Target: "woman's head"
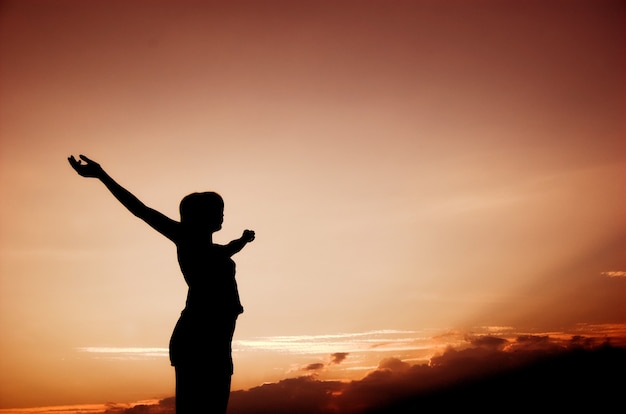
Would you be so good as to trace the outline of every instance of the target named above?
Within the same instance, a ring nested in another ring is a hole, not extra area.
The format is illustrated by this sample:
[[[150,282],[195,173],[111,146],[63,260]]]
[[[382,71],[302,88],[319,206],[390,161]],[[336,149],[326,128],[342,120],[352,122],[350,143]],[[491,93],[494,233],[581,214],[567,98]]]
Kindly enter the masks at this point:
[[[180,211],[181,223],[200,228],[207,227],[207,230],[214,231],[221,229],[223,218],[224,202],[221,196],[214,192],[202,192],[198,193],[192,193],[186,196],[182,199],[179,207]]]

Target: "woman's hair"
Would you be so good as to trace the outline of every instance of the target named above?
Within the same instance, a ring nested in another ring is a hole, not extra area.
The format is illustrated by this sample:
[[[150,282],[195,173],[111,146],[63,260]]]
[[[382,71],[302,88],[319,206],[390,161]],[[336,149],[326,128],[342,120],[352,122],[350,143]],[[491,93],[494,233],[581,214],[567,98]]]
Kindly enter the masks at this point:
[[[191,222],[204,220],[213,213],[222,213],[224,206],[224,202],[222,198],[218,193],[212,192],[196,192],[186,196],[181,200],[179,208],[180,212],[181,222]]]

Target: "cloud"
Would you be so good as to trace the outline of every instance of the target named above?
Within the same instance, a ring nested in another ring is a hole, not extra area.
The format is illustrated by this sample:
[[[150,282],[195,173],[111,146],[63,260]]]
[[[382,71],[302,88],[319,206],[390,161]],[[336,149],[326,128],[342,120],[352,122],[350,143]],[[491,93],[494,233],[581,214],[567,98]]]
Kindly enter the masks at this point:
[[[609,345],[605,339],[575,336],[565,340],[544,335],[522,335],[511,341],[488,335],[467,337],[468,347],[448,348],[440,354],[431,358],[430,363],[412,365],[398,358],[386,358],[381,360],[377,368],[359,380],[345,382],[317,380],[313,377],[301,377],[268,384],[245,391],[233,391],[231,402],[231,414],[268,413],[352,414],[371,413],[418,412],[420,401],[424,404],[432,404],[435,397],[445,394],[451,397],[459,394],[468,399],[489,401],[498,389],[505,393],[520,393],[508,396],[513,400],[522,400],[536,404],[541,402],[525,392],[542,386],[549,390],[555,390],[555,384],[579,381],[579,386],[589,390],[583,402],[598,398],[600,391],[605,399],[615,389],[615,399],[620,394],[616,391],[624,384],[623,374],[617,382],[610,380],[610,376],[623,371],[622,365],[626,359],[626,349]],[[389,409],[404,404],[417,404],[412,409],[402,410]],[[437,404],[445,404],[455,398],[438,399]],[[564,398],[555,391],[554,397]],[[564,407],[569,403],[561,401]]]
[[[175,414],[175,397],[170,397],[161,400],[156,404],[138,404],[130,408],[122,409],[114,407],[108,409],[102,414]]]
[[[302,369],[302,370],[307,371],[314,371],[323,369],[325,366],[325,364],[321,363],[311,363],[313,364],[309,364]]]
[[[338,355],[347,354],[351,352],[366,351],[376,347],[384,348],[384,350],[390,351],[413,348],[424,341],[425,336],[416,331],[384,330],[376,330],[364,332],[317,335],[285,336],[263,337],[234,341],[234,349],[252,349],[259,351],[288,352],[294,354],[327,354]]]
[[[626,277],[626,271],[608,271],[600,273],[603,276],[613,278],[622,278]]]
[[[380,361],[378,366],[378,370],[387,370],[395,372],[403,372],[410,368],[411,365],[396,358],[390,357],[392,358],[386,358]]]
[[[300,371],[320,371],[328,366],[333,364],[337,365],[346,359],[349,353],[345,352],[338,352],[330,354],[330,360],[328,364],[320,363],[312,363],[305,366],[300,369]]]
[[[82,353],[94,354],[101,358],[110,359],[144,359],[163,358],[169,356],[168,348],[158,347],[79,347],[75,350]]]
[[[229,406],[229,414],[291,414],[296,413],[300,414],[331,413],[335,398],[346,385],[340,381],[319,381],[310,376],[286,379],[276,383],[266,384],[244,391],[232,391]]]
[[[331,359],[330,364],[339,364],[346,359],[349,354],[348,352],[338,352],[331,354]]]
[[[505,345],[509,343],[509,341],[503,338],[487,335],[481,336],[475,336],[467,337],[467,340],[473,345],[479,347],[485,347],[493,349],[502,349]]]

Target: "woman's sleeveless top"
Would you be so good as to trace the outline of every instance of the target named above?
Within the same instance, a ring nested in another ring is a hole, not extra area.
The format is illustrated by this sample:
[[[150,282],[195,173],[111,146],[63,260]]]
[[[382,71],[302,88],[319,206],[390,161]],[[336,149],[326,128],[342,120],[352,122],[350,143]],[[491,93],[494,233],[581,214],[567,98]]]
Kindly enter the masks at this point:
[[[229,317],[236,316],[244,311],[240,301],[237,285],[235,278],[236,268],[235,263],[228,254],[225,246],[211,245],[198,247],[181,245],[178,249],[178,261],[188,287],[188,293],[185,310],[194,314],[200,313],[206,316],[222,316]]]

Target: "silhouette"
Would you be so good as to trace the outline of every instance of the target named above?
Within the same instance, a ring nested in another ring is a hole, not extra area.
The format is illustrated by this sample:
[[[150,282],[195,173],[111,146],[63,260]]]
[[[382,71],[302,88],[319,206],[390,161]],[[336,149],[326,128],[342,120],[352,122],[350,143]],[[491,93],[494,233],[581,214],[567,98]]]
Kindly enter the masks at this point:
[[[176,414],[197,413],[200,407],[209,407],[211,413],[225,413],[228,405],[233,368],[231,344],[237,318],[244,311],[240,302],[235,276],[235,264],[231,257],[238,252],[248,243],[255,239],[254,231],[244,230],[242,236],[225,245],[213,244],[213,233],[221,229],[223,220],[224,202],[220,195],[214,192],[193,193],[184,197],[180,204],[180,223],[147,206],[108,175],[98,163],[80,154],[80,161],[70,155],[69,162],[79,175],[99,179],[113,195],[133,214],[141,219],[176,245],[179,265],[188,287],[186,305],[179,318],[171,336],[169,347],[171,364],[175,369],[176,391]]]

